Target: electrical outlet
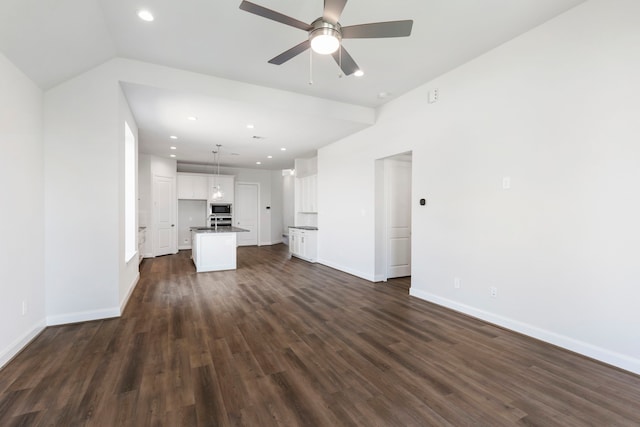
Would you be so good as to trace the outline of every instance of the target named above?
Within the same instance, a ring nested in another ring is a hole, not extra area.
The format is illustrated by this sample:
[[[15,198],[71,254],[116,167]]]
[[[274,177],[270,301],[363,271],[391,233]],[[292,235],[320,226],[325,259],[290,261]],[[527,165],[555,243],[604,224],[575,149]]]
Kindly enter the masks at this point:
[[[461,281],[459,277],[455,277],[454,280],[454,287],[455,289],[459,289],[461,286]]]
[[[22,314],[23,316],[27,314],[27,302],[28,301],[24,300],[22,302]]]
[[[498,292],[497,287],[490,287],[490,296],[495,298],[496,297],[497,297]]]

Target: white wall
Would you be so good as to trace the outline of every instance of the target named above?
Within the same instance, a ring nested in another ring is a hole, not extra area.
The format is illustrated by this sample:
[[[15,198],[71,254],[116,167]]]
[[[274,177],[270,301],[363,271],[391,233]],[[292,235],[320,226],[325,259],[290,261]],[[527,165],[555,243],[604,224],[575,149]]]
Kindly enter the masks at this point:
[[[207,222],[208,214],[208,202],[204,200],[178,200],[178,249],[191,249],[191,227],[201,227],[208,226]]]
[[[3,151],[0,161],[0,179],[3,183],[1,197],[3,207],[0,211],[0,315],[0,368],[13,357],[25,344],[45,327],[44,246],[44,195],[42,121],[42,91],[0,53],[0,140]],[[22,315],[23,300],[26,304],[27,314]]]
[[[637,192],[640,179],[640,96],[640,3],[634,0],[592,0],[522,36],[400,98],[380,110],[377,125],[319,151],[320,261],[372,280],[375,272],[375,160],[400,152],[413,150],[413,257],[412,294],[565,347],[640,374],[640,318],[636,304],[640,299],[638,249],[640,241],[640,199]],[[438,87],[440,94],[438,103],[427,104],[428,92]],[[504,176],[511,177],[511,190],[501,189]],[[453,289],[454,277],[461,277],[461,289]],[[498,297],[489,297],[490,286],[498,287]],[[417,204],[421,197],[428,199],[425,208]]]
[[[45,252],[46,301],[48,325],[110,317],[119,315],[120,243],[120,206],[121,196],[120,173],[119,130],[121,126],[119,114],[119,86],[104,67],[99,67],[45,92],[44,100],[45,182]]]
[[[293,175],[287,174],[282,177],[283,209],[282,223],[283,233],[288,235],[288,227],[295,225],[295,176]]]
[[[282,236],[284,231],[283,224],[283,200],[284,196],[283,191],[283,180],[282,171],[276,170],[271,172],[271,195],[270,216],[271,222],[270,229],[271,233],[270,244],[277,244],[282,242]]]
[[[151,221],[151,156],[138,153],[138,175],[137,179],[138,185],[138,227],[146,227],[146,239],[142,251],[144,257],[152,257]]]

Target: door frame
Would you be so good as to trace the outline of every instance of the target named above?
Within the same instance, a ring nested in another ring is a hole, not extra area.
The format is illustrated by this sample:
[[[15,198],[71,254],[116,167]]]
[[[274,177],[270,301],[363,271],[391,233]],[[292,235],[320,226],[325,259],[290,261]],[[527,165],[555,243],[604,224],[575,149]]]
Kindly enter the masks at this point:
[[[257,208],[256,212],[257,216],[256,227],[256,233],[257,247],[262,246],[261,241],[261,224],[262,218],[260,206],[261,206],[261,187],[259,182],[239,181],[235,183],[235,191],[234,204],[238,201],[239,197],[237,197],[239,193],[238,188],[239,185],[253,185],[257,187],[257,197],[256,206]],[[234,223],[237,219],[235,212],[234,213]],[[234,206],[234,211],[236,208]]]
[[[388,228],[389,204],[389,198],[387,185],[388,181],[386,174],[385,160],[393,160],[407,155],[412,157],[412,151],[406,151],[375,160],[375,181],[374,188],[375,200],[374,204],[375,210],[375,217],[374,221],[375,229],[375,251],[374,282],[386,282],[388,279]],[[414,182],[413,177],[413,169],[412,167],[411,180],[411,190],[413,195]],[[411,229],[413,230],[414,215],[412,213],[411,218]],[[412,240],[410,249],[412,252],[413,246],[413,242]],[[410,209],[414,206],[410,202]],[[414,199],[411,196],[410,200]]]
[[[171,245],[170,252],[174,254],[178,252],[177,245],[177,229],[176,225],[177,221],[177,207],[176,184],[176,177],[153,173],[151,181],[151,213],[152,237],[151,248],[153,256],[154,257],[158,256],[158,227],[157,200],[156,177],[165,178],[171,180],[172,184],[172,191],[171,200],[176,200],[172,207],[173,215],[173,221],[174,225],[171,234]]]

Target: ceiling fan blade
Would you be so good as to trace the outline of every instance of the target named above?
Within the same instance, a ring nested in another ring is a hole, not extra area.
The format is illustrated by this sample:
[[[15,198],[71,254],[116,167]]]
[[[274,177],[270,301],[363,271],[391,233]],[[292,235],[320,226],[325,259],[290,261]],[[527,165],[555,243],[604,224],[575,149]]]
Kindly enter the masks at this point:
[[[306,40],[299,44],[277,56],[268,61],[270,64],[280,65],[298,55],[306,50],[310,47],[310,40]]]
[[[239,7],[240,9],[260,16],[272,20],[306,31],[312,30],[312,26],[308,24],[272,10],[245,0],[243,0]]]
[[[394,21],[373,23],[342,27],[342,38],[379,38],[402,37],[409,36],[411,33],[413,22],[412,20],[404,20],[402,21]]]
[[[359,70],[359,67],[351,56],[342,45],[337,51],[332,54],[333,57],[336,62],[341,68],[344,74],[348,76]]]
[[[345,6],[348,0],[324,0],[324,6],[323,19],[328,22],[333,24],[337,24],[339,20]]]

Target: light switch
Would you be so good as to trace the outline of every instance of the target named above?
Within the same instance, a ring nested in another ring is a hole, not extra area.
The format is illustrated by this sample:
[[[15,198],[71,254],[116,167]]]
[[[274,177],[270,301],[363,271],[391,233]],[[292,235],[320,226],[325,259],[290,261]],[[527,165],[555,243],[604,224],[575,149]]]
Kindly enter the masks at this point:
[[[511,183],[509,175],[502,178],[502,188],[506,190],[511,188]]]
[[[433,89],[428,92],[428,102],[432,104],[438,101],[438,98],[439,94],[438,89]]]

